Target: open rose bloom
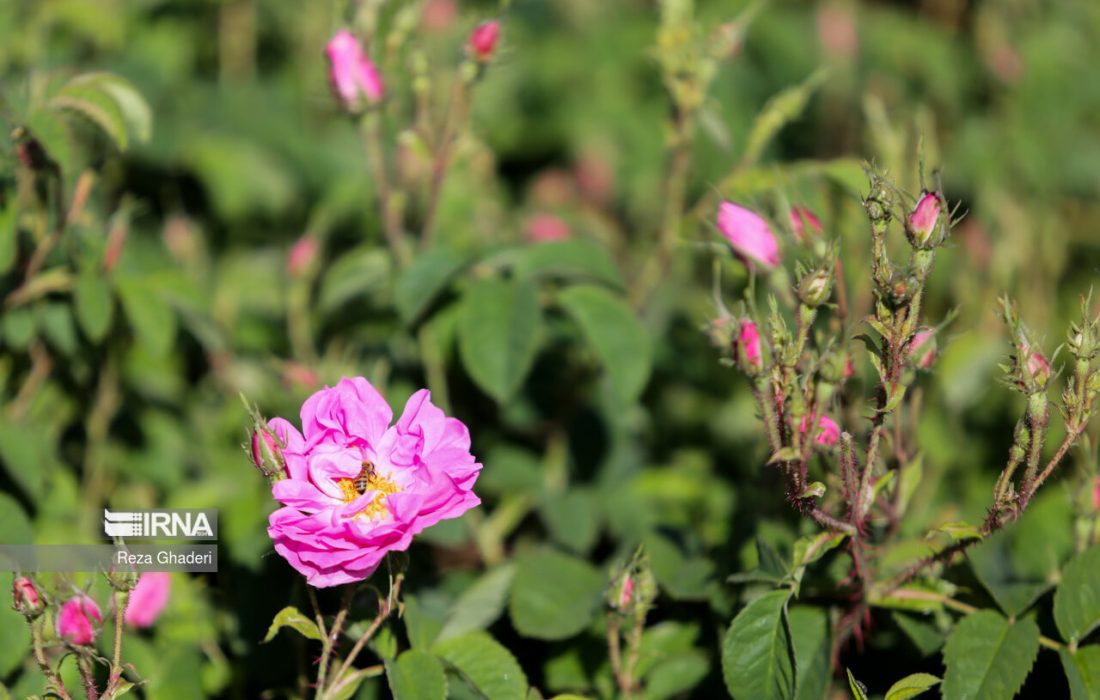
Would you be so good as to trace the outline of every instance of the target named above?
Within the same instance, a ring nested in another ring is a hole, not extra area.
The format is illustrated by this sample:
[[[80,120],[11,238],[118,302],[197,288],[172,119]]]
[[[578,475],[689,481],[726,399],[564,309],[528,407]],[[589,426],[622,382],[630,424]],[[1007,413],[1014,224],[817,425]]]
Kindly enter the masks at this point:
[[[392,412],[386,401],[365,378],[343,379],[333,388],[325,388],[308,398],[301,410],[302,432],[283,419],[273,419],[268,425],[285,444],[281,452],[286,465],[285,477],[273,484],[273,496],[285,506],[271,514],[268,531],[278,552],[315,587],[328,587],[362,580],[370,576],[390,550],[406,550],[416,534],[444,519],[457,517],[481,502],[471,489],[482,466],[470,452],[470,439],[467,427],[432,404],[428,390],[419,390],[409,399],[399,420],[391,426]]]

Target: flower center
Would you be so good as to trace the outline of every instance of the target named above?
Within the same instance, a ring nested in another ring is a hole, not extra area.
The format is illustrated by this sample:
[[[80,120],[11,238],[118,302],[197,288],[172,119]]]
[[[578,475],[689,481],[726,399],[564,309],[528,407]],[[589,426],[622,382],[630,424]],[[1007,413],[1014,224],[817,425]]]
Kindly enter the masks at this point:
[[[361,472],[353,479],[346,478],[337,480],[337,485],[340,490],[345,503],[350,503],[360,496],[369,491],[374,491],[375,495],[366,507],[356,513],[351,517],[366,517],[372,520],[379,519],[389,513],[384,501],[385,496],[400,491],[399,487],[394,483],[376,471],[372,462],[363,460]]]

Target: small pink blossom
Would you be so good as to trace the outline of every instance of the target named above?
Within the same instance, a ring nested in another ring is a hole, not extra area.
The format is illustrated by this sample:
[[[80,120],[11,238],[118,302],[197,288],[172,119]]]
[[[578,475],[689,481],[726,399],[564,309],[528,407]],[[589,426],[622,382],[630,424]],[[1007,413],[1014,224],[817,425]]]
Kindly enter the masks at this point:
[[[837,444],[840,434],[840,430],[838,424],[828,416],[823,415],[817,418],[817,432],[815,436],[815,441],[818,445],[827,446],[832,446]],[[800,426],[800,432],[806,433],[809,425],[809,416],[803,416]]]
[[[801,242],[806,240],[815,238],[821,234],[824,229],[820,220],[811,210],[803,206],[794,206],[789,210],[790,223],[794,234],[797,240]]]
[[[312,266],[316,259],[319,247],[317,239],[313,236],[307,234],[298,239],[289,250],[286,263],[288,273],[293,277],[300,276]]]
[[[736,254],[744,260],[758,264],[766,270],[771,270],[780,263],[778,244],[777,239],[764,219],[750,210],[725,200],[720,204],[717,220],[718,229],[728,241]]]
[[[129,625],[139,628],[150,627],[160,615],[167,603],[171,586],[171,578],[169,574],[164,572],[146,572],[141,575],[135,587],[131,590],[124,615],[124,621]]]
[[[495,20],[480,23],[471,33],[468,40],[468,49],[471,55],[479,61],[484,62],[491,59],[497,45],[501,31],[500,22]]]
[[[851,11],[837,3],[830,2],[819,4],[816,15],[816,26],[819,39],[826,54],[831,58],[843,60],[848,60],[855,57],[859,49],[859,40],[855,19]]]
[[[342,379],[335,387],[322,389],[306,400],[301,410],[302,432],[280,417],[268,425],[285,440],[286,478],[273,483],[273,497],[284,505],[270,516],[268,532],[278,553],[314,587],[328,587],[367,579],[390,551],[406,551],[416,534],[444,519],[455,518],[481,502],[471,489],[482,467],[470,452],[470,437],[466,425],[432,405],[428,390],[419,390],[407,401],[402,416],[391,427],[392,411],[386,401],[365,378]]]
[[[760,335],[756,325],[751,319],[743,319],[740,324],[737,343],[749,370],[753,372],[759,372],[763,365],[763,360]]]
[[[936,193],[924,192],[908,218],[909,231],[915,240],[922,244],[927,243],[933,234],[942,210],[942,204],[940,198]]]
[[[633,597],[634,585],[632,577],[628,575],[624,579],[619,594],[618,606],[621,610],[627,608],[631,602]]]
[[[251,457],[254,464],[263,471],[265,467],[264,451],[261,443],[266,443],[268,449],[271,455],[278,456],[278,446],[273,438],[268,434],[262,431],[258,430],[252,433],[251,444]]]
[[[850,379],[854,376],[855,372],[854,364],[849,357],[845,362],[843,369],[843,378],[846,380]]]
[[[935,332],[929,329],[924,329],[917,332],[913,337],[909,345],[909,357],[918,368],[925,369],[930,368],[936,358],[936,353]]]
[[[102,622],[102,615],[100,609],[93,599],[84,594],[78,594],[63,603],[58,613],[56,625],[57,636],[75,645],[89,645],[94,641],[96,634],[96,625]]]
[[[533,243],[540,243],[567,239],[571,237],[571,230],[568,224],[558,216],[547,213],[537,213],[530,217],[527,224],[527,239]]]
[[[360,107],[360,98],[365,98],[368,104],[374,104],[380,101],[383,95],[383,85],[382,80],[375,66],[364,53],[359,42],[353,34],[346,29],[342,29],[333,36],[325,49],[330,65],[330,80],[333,88],[348,111],[357,111]]]
[[[1032,349],[1027,343],[1023,343],[1023,351],[1028,354],[1027,368],[1032,377],[1043,384],[1049,377],[1051,370],[1048,360],[1037,350]]]

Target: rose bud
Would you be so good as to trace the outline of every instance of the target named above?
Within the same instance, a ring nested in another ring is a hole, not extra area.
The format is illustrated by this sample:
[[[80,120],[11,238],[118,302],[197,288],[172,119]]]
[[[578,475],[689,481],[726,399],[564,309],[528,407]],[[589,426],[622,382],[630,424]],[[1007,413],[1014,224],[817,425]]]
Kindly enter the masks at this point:
[[[467,47],[471,56],[480,62],[486,62],[491,59],[498,43],[501,29],[499,21],[491,20],[479,24],[471,33],[469,37]]]
[[[721,203],[717,217],[717,227],[730,244],[736,255],[748,264],[756,263],[766,270],[770,270],[779,265],[780,261],[777,239],[764,219],[750,210],[726,201]]]
[[[56,625],[56,632],[59,637],[74,645],[89,645],[94,641],[96,634],[96,625],[102,622],[102,616],[99,608],[93,599],[84,594],[78,594],[63,603],[58,613]]]
[[[906,229],[912,245],[918,248],[930,247],[930,243],[942,210],[942,203],[940,198],[936,193],[924,192],[914,209],[909,216]]]
[[[828,269],[819,269],[805,275],[799,284],[798,291],[799,297],[804,305],[815,308],[826,302],[831,294],[833,276]]]
[[[790,209],[789,214],[791,227],[795,237],[800,242],[804,242],[808,239],[814,239],[821,235],[823,228],[821,222],[812,211],[803,206],[795,206]]]
[[[1049,378],[1051,371],[1050,365],[1047,359],[1037,350],[1033,349],[1025,342],[1022,347],[1023,352],[1028,355],[1027,364],[1027,371],[1031,376],[1040,386],[1044,386]]]
[[[169,574],[164,572],[146,572],[141,575],[136,585],[130,593],[124,616],[124,620],[128,625],[139,628],[145,628],[151,626],[159,616],[167,603],[171,584],[171,578]]]
[[[40,595],[32,580],[24,575],[14,578],[12,591],[13,597],[13,608],[18,612],[29,618],[37,617],[44,609],[44,605]]]
[[[763,360],[760,336],[756,325],[751,319],[743,319],[740,323],[736,345],[736,354],[739,365],[746,374],[755,375],[763,369]]]
[[[287,270],[291,277],[298,277],[311,268],[317,256],[318,243],[316,238],[307,234],[298,239],[289,250],[287,258]]]
[[[839,439],[840,431],[838,424],[833,420],[827,416],[822,415],[817,419],[817,432],[814,437],[816,444],[824,446],[831,446],[836,445]],[[803,416],[800,426],[800,432],[806,434],[809,424],[809,416]]]
[[[366,57],[358,40],[345,28],[336,33],[326,46],[326,53],[330,66],[329,78],[334,90],[346,109],[353,112],[359,110],[362,97],[369,104],[375,104],[381,100],[383,95],[383,85],[380,75],[372,62]]]
[[[924,329],[917,332],[913,337],[909,344],[909,357],[916,367],[923,369],[930,368],[935,359],[937,350],[934,331],[928,329]]]

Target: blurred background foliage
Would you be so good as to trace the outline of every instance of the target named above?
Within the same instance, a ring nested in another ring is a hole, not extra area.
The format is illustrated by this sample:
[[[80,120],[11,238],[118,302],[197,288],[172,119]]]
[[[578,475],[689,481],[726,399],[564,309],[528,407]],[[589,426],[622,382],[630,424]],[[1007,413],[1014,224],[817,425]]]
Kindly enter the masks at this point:
[[[489,611],[463,629],[487,628],[516,655],[531,684],[548,691],[611,692],[596,601],[606,583],[606,563],[646,541],[661,590],[645,668],[652,697],[721,694],[716,643],[738,600],[724,577],[757,566],[757,537],[782,551],[801,530],[770,471],[748,387],[718,361],[701,330],[715,312],[711,290],[717,256],[728,301],[747,283],[742,268],[717,246],[710,206],[686,220],[670,272],[632,315],[620,293],[649,257],[661,212],[669,107],[657,59],[658,10],[649,0],[514,0],[505,11],[502,50],[476,90],[470,127],[458,139],[438,218],[437,245],[406,270],[397,268],[384,248],[372,182],[357,132],[330,95],[321,47],[349,15],[341,3],[250,0],[14,0],[0,4],[0,118],[13,136],[0,144],[0,285],[6,297],[0,329],[0,527],[5,541],[71,541],[95,537],[100,507],[215,507],[221,511],[221,571],[214,577],[175,577],[170,608],[155,630],[126,641],[151,698],[257,697],[261,688],[293,689],[311,670],[303,644],[285,634],[260,645],[274,612],[304,592],[265,534],[270,491],[246,460],[242,392],[269,414],[292,417],[307,394],[346,375],[365,374],[398,406],[420,385],[471,427],[484,507],[428,533],[413,547],[408,620],[439,632],[455,602],[477,580]],[[965,216],[931,278],[929,318],[959,309],[942,342],[937,376],[920,382],[924,477],[905,527],[914,536],[936,523],[981,518],[1021,406],[995,379],[1007,348],[994,309],[1000,293],[1018,297],[1022,316],[1054,349],[1100,267],[1100,4],[1087,0],[866,1],[775,2],[763,7],[717,72],[701,113],[687,188],[689,205],[721,194],[774,215],[792,257],[796,247],[781,212],[787,203],[809,206],[840,243],[853,306],[864,309],[870,297],[861,159],[871,160],[916,192],[918,151]],[[407,108],[413,69],[424,64],[437,121],[470,28],[502,10],[493,2],[386,2],[383,25],[412,21],[406,43],[372,47],[387,82],[386,140],[410,220],[418,220],[428,162]],[[1075,548],[1074,522],[1092,503],[1075,497],[1097,468],[1094,447],[1052,484],[1018,528],[974,557],[978,576],[996,598],[996,579],[1048,587]],[[21,296],[25,261],[44,232],[30,230],[31,212],[17,211],[19,127],[28,128],[62,169],[66,201],[83,186],[92,194],[43,267],[61,271]],[[915,670],[937,671],[942,632],[927,622],[923,638],[894,616],[878,619],[867,648],[845,650],[844,662],[874,688]],[[108,71],[129,80],[151,107],[151,125],[133,103],[114,137],[83,118],[44,116],[43,103],[88,71]],[[27,641],[17,615],[0,610],[0,676],[18,698],[41,689],[41,676],[24,664]],[[807,102],[749,164],[741,161],[762,107],[781,90],[801,83]],[[524,607],[522,580],[553,580],[565,570],[565,612],[541,620]],[[746,3],[698,0],[696,11],[704,36],[737,16]],[[478,335],[510,343],[505,365],[479,366]],[[288,269],[288,251],[305,235],[319,247],[307,266]],[[1056,659],[1041,656],[1033,683],[1063,684]],[[486,303],[504,315],[504,329],[468,327]],[[845,425],[862,427],[855,401]],[[389,692],[372,681],[362,698]],[[415,630],[394,632],[416,645]]]

